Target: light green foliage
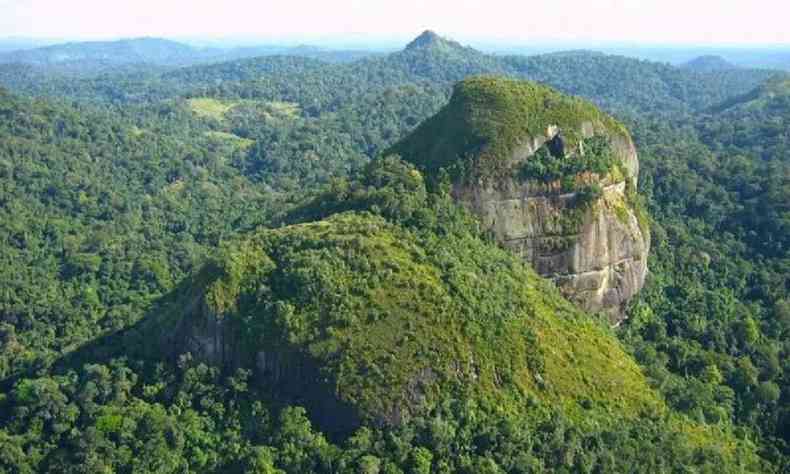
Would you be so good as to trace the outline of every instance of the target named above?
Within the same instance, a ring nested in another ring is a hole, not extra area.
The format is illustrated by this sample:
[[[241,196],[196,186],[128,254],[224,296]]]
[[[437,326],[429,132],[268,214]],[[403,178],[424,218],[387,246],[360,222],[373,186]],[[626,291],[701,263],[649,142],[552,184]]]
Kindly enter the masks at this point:
[[[249,283],[245,279],[252,275],[263,275],[272,270],[273,264],[266,255],[263,250],[251,243],[247,243],[230,248],[223,248],[222,259],[216,268],[211,265],[207,268],[208,272],[221,274],[222,278],[209,286],[205,292],[205,299],[207,307],[212,314],[219,315],[234,311],[236,307],[237,300],[244,289],[250,291],[256,288],[245,288],[244,285]]]
[[[625,185],[625,204],[623,207],[624,210],[625,205],[633,212],[637,219],[642,235],[646,237],[651,235],[650,224],[650,219],[644,197],[638,194],[632,181],[630,180],[626,180]],[[616,210],[618,217],[623,218],[623,210],[619,208]]]
[[[226,115],[236,104],[232,102],[228,103],[211,98],[194,98],[188,100],[189,108],[196,114],[200,116],[214,119],[220,121],[224,119]]]
[[[263,101],[241,100],[230,101],[209,97],[194,97],[186,101],[190,110],[198,116],[215,120],[219,122],[226,122],[234,119],[233,115],[253,115],[267,121],[285,121],[297,119],[300,113],[300,107],[297,103],[282,101]]]
[[[323,221],[261,232],[238,245],[265,253],[240,252],[245,257],[230,264],[243,272],[228,271],[208,288],[209,307],[215,307],[217,288],[232,299],[219,307],[222,319],[237,321],[251,351],[258,347],[284,351],[292,347],[308,353],[334,380],[335,391],[342,400],[353,403],[369,420],[421,409],[409,403],[409,387],[425,373],[432,373],[423,389],[427,408],[435,404],[435,396],[449,389],[506,406],[522,403],[529,396],[555,401],[573,411],[574,404],[587,399],[603,409],[619,409],[625,414],[661,410],[661,403],[651,395],[637,367],[630,364],[615,340],[585,318],[516,258],[469,235],[435,235],[406,230],[369,215],[345,213]]]
[[[210,131],[206,132],[206,136],[221,141],[229,142],[242,149],[247,149],[252,146],[256,143],[252,140],[240,137],[236,135],[230,133],[218,131]]]
[[[532,138],[546,135],[548,126],[557,126],[565,133],[566,147],[575,150],[582,139],[580,133],[583,124],[588,123],[600,132],[614,136],[628,136],[623,126],[585,100],[564,95],[548,87],[531,82],[491,77],[478,77],[465,80],[456,85],[450,103],[435,116],[424,123],[408,138],[398,143],[392,150],[431,174],[443,168],[489,178],[499,176],[510,171],[510,159],[515,150]]]
[[[300,107],[298,103],[279,101],[273,101],[263,104],[267,114],[268,119],[297,119],[300,113]]]

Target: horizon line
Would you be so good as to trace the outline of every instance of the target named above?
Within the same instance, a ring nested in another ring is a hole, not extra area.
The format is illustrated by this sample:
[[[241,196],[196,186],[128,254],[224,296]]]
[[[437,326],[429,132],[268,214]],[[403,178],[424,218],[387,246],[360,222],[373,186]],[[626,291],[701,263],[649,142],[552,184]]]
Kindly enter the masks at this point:
[[[182,42],[202,41],[209,42],[255,42],[259,45],[298,46],[320,46],[320,42],[333,42],[340,46],[379,46],[387,45],[394,47],[406,44],[418,36],[396,35],[381,35],[362,33],[345,33],[314,35],[297,33],[285,35],[272,36],[256,33],[230,33],[221,35],[213,34],[168,35],[147,34],[114,36],[58,36],[18,35],[0,36],[0,41],[24,41],[49,42],[48,46],[62,43],[77,42],[108,42],[141,39],[161,39]],[[669,41],[663,42],[621,39],[575,39],[543,38],[525,39],[485,36],[450,35],[438,33],[443,38],[460,42],[467,46],[492,46],[512,48],[520,48],[554,46],[620,47],[639,48],[657,47],[670,49],[683,48],[714,49],[726,48],[739,49],[790,49],[790,43],[708,42],[679,42]]]

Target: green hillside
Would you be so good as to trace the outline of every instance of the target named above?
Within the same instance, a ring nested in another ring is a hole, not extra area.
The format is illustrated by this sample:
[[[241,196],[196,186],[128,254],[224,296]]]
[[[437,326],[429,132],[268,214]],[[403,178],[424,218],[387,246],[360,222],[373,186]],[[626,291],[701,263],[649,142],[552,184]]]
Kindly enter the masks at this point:
[[[640,372],[612,336],[561,298],[557,291],[506,252],[467,235],[437,236],[413,232],[367,214],[345,213],[317,222],[260,232],[226,249],[223,258],[205,270],[217,276],[201,275],[210,281],[204,289],[191,289],[190,294],[206,294],[200,311],[181,324],[199,324],[212,317],[232,325],[240,346],[226,348],[253,366],[256,351],[304,354],[333,380],[330,392],[356,407],[364,420],[392,422],[434,407],[441,397],[468,395],[507,410],[515,410],[533,396],[565,407],[572,413],[580,412],[582,405],[603,411],[616,410],[624,415],[661,411],[662,405],[649,388]]]
[[[394,146],[390,151],[399,154],[428,172],[434,173],[443,167],[472,171],[481,176],[495,176],[508,170],[510,157],[526,138],[545,136],[547,124],[559,126],[569,149],[577,147],[582,138],[580,132],[582,125],[586,123],[613,136],[629,136],[625,128],[587,101],[564,95],[546,86],[524,81],[492,77],[475,77],[456,84],[450,103],[436,115],[425,122],[411,135]]]
[[[580,429],[616,429],[621,424],[647,424],[660,419],[660,437],[673,436],[684,449],[712,454],[718,462],[753,470],[749,445],[724,432],[693,424],[671,413],[605,324],[594,320],[564,300],[554,288],[513,255],[478,237],[469,216],[445,197],[426,193],[420,173],[393,157],[371,165],[351,198],[325,195],[315,205],[344,201],[349,210],[320,220],[255,233],[225,246],[163,317],[171,329],[162,330],[162,317],[152,319],[152,330],[177,336],[146,337],[177,353],[191,348],[194,357],[252,371],[254,382],[282,404],[298,402],[306,406],[308,416],[327,433],[342,433],[360,426],[407,426],[455,400],[463,400],[496,417],[515,417],[527,425],[543,424],[548,409]],[[737,451],[746,457],[738,462],[733,456]],[[276,361],[261,366],[261,358]],[[626,446],[609,446],[615,452]],[[384,201],[401,207],[383,206]]]

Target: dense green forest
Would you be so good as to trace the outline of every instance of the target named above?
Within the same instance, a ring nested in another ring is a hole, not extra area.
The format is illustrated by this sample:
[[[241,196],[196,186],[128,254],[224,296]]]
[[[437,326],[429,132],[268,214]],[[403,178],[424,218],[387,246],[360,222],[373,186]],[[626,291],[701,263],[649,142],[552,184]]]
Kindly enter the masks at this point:
[[[584,51],[526,57],[487,55],[427,32],[398,53],[354,60],[280,55],[174,67],[153,64],[103,68],[70,63],[69,68],[0,64],[0,310],[0,472],[417,472],[788,472],[790,462],[790,78],[770,70],[682,67]],[[481,73],[530,79],[590,100],[623,122],[636,140],[640,161],[639,193],[651,218],[652,247],[647,285],[628,310],[629,319],[616,329],[566,303],[550,285],[490,241],[470,215],[451,201],[441,182],[427,185],[417,170],[384,152],[446,104],[455,82]],[[165,336],[177,333],[196,296],[214,295],[201,307],[236,308],[243,343],[303,347],[337,383],[327,396],[326,387],[297,387],[284,392],[259,382],[248,369],[229,370],[178,349]],[[439,362],[472,358],[466,343],[480,348],[481,368],[469,386],[425,385],[426,409],[387,424],[376,414],[391,406],[405,363],[422,364],[429,380],[453,379]],[[331,397],[364,409],[348,414],[346,426],[325,422],[325,411],[345,413],[346,405],[321,405]],[[376,343],[398,335],[399,364]],[[597,385],[611,379],[622,383],[620,399]],[[553,355],[552,347],[574,347],[566,359]],[[518,399],[515,388],[525,386],[536,395]],[[277,323],[261,327],[261,314]]]

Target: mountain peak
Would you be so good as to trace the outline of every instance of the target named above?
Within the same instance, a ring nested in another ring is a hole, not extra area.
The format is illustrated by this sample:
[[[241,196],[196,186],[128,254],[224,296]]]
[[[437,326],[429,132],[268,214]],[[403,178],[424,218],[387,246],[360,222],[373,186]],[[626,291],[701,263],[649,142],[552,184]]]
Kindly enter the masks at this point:
[[[715,72],[736,69],[737,67],[720,56],[714,55],[702,55],[684,64],[683,67],[700,72]]]
[[[623,126],[604,114],[591,103],[565,95],[549,87],[533,82],[494,76],[476,76],[467,78],[457,83],[447,106],[394,147],[393,152],[429,172],[452,166],[456,160],[464,160],[475,155],[475,166],[484,167],[508,164],[513,153],[525,140],[545,135],[549,126],[556,126],[563,130],[564,138],[567,145],[577,146],[581,136],[577,132],[586,123],[599,124],[599,128],[626,139],[627,133]],[[438,131],[445,135],[437,136]]]
[[[445,39],[440,36],[432,30],[426,30],[406,46],[406,50],[410,50],[445,46],[454,45],[455,43]]]

